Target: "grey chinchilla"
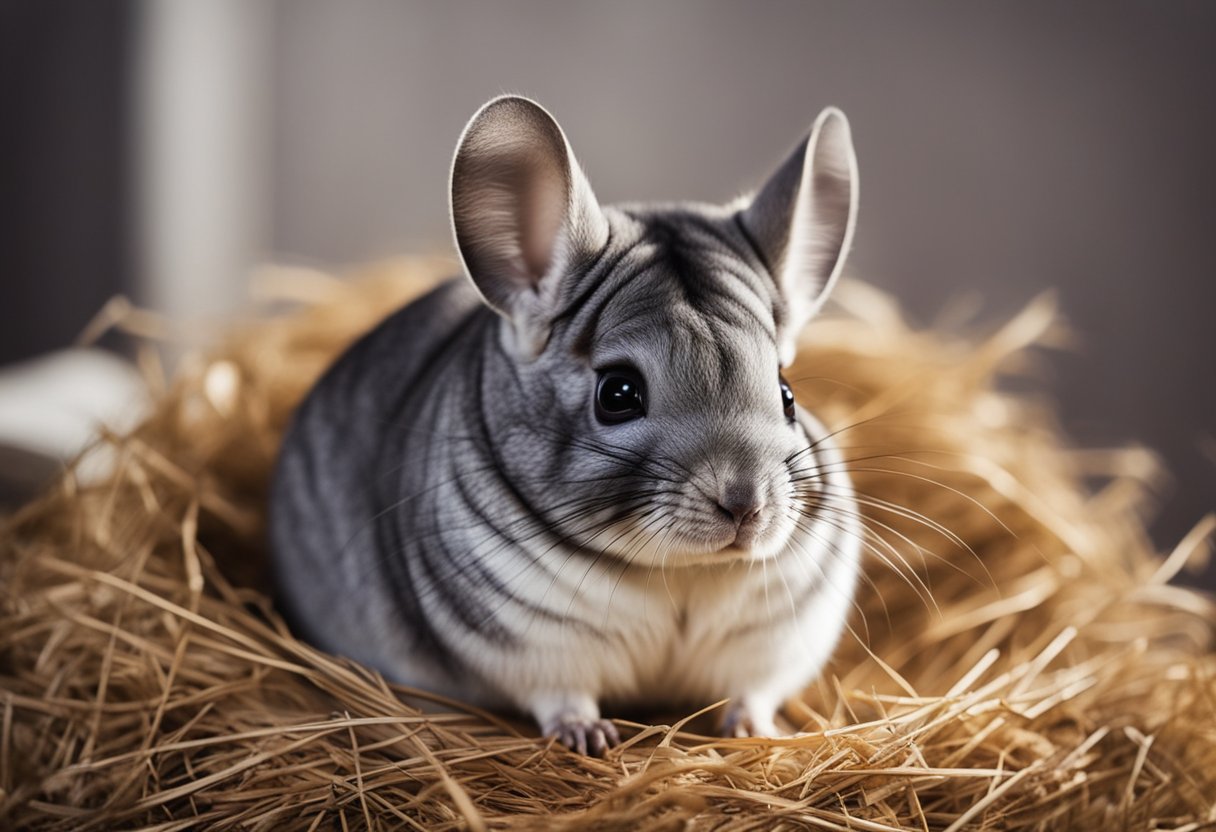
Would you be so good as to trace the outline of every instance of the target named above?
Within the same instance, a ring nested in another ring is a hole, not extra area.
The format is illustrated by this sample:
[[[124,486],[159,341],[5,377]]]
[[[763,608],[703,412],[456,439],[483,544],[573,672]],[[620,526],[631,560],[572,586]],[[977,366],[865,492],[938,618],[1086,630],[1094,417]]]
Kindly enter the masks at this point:
[[[825,109],[794,152],[756,193],[724,206],[692,204],[600,206],[556,121],[534,101],[508,95],[489,102],[471,120],[457,144],[450,189],[452,222],[466,277],[454,279],[390,316],[340,357],[303,402],[284,441],[272,494],[271,532],[279,600],[303,638],[376,668],[393,680],[484,705],[520,708],[571,748],[598,753],[619,739],[611,722],[601,719],[600,702],[653,706],[730,699],[721,727],[728,734],[773,734],[776,709],[817,675],[842,633],[856,581],[860,548],[856,504],[839,449],[814,416],[798,406],[780,370],[793,359],[796,337],[835,283],[853,235],[858,185],[849,125],[839,110]]]

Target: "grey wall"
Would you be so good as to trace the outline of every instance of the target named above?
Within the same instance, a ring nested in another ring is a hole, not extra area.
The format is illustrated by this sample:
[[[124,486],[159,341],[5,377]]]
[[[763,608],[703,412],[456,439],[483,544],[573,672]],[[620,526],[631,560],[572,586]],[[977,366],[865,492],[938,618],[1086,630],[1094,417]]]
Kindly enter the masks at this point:
[[[1216,112],[1211,85],[1216,73],[1216,5],[1201,3],[911,3],[699,2],[332,3],[316,1],[277,4],[274,42],[273,243],[278,253],[332,264],[448,244],[445,190],[450,151],[465,120],[488,97],[507,90],[535,96],[558,115],[602,200],[726,199],[756,181],[799,136],[822,105],[835,103],[849,112],[858,146],[864,196],[853,271],[892,291],[924,321],[961,293],[980,293],[989,319],[999,320],[1045,288],[1058,287],[1064,311],[1081,337],[1078,349],[1051,361],[1049,383],[1063,401],[1065,424],[1081,444],[1140,440],[1164,454],[1178,481],[1167,493],[1158,533],[1163,544],[1174,541],[1216,503],[1216,393],[1211,382],[1216,301]]]
[[[80,3],[73,0],[0,0],[0,366],[70,344],[111,295],[122,290],[131,261],[127,156],[129,96],[125,82],[129,64],[131,3],[127,0],[104,3]]]

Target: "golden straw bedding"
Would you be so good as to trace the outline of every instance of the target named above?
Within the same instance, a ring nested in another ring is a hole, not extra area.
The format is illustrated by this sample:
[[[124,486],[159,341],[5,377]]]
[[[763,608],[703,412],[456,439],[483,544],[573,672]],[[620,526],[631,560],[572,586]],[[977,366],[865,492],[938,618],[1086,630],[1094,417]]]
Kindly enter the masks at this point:
[[[919,829],[1216,829],[1216,611],[1210,598],[1169,583],[1174,574],[1203,556],[1215,521],[1209,516],[1171,552],[1159,556],[1145,536],[1144,497],[1156,469],[1145,452],[1078,452],[1061,439],[1041,401],[1004,391],[1008,379],[1033,373],[1036,349],[1054,331],[1051,304],[1037,301],[989,337],[972,339],[909,328],[890,299],[857,282],[839,287],[837,312],[812,323],[790,380],[847,448],[868,520],[866,571],[849,631],[823,678],[783,710],[796,734],[775,740],[709,737],[712,714],[638,714],[617,723],[625,742],[602,759],[578,756],[535,734],[525,721],[434,699],[422,711],[376,674],[296,641],[276,615],[266,594],[264,516],[267,476],[291,408],[342,346],[451,268],[434,260],[389,263],[349,281],[294,274],[260,283],[269,310],[206,355],[188,358],[139,429],[98,442],[113,458],[109,473],[88,480],[69,471],[49,493],[5,521],[0,537],[0,829]],[[137,333],[156,329],[159,322],[128,312],[118,324]]]

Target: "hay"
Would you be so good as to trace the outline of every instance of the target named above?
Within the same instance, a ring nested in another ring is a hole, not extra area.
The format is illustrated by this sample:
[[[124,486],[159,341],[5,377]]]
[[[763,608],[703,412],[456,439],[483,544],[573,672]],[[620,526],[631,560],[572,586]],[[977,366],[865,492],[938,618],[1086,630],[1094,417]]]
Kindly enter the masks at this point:
[[[785,709],[788,720],[807,732],[793,738],[724,740],[704,736],[706,717],[661,726],[620,721],[626,744],[603,761],[578,757],[535,735],[526,723],[448,703],[443,714],[422,715],[376,675],[292,639],[261,593],[266,474],[291,406],[340,347],[434,277],[436,264],[412,260],[350,284],[318,278],[281,281],[307,308],[248,325],[207,360],[188,362],[145,423],[128,436],[103,438],[117,456],[113,475],[88,485],[69,473],[52,492],[8,520],[0,544],[0,828],[483,829],[1196,829],[1216,823],[1216,667],[1211,600],[1167,582],[1187,561],[1201,556],[1214,521],[1209,517],[1167,558],[1156,557],[1144,533],[1145,488],[1155,469],[1143,452],[1088,454],[1067,449],[1033,400],[998,391],[997,379],[1020,378],[1053,319],[1049,303],[1039,302],[982,343],[911,330],[888,301],[860,284],[842,287],[843,315],[818,322],[791,377],[798,393],[841,432],[870,516],[870,560],[856,615],[828,675]],[[127,312],[129,329],[155,329],[155,321]]]

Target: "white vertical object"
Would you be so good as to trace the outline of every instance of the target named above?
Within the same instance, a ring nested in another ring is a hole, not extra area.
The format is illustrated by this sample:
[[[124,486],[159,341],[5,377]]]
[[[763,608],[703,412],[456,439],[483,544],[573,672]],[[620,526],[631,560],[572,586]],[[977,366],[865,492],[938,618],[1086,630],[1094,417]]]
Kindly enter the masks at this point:
[[[264,0],[143,0],[139,6],[139,31],[136,75],[135,167],[137,183],[139,265],[138,302],[180,321],[213,320],[233,311],[243,301],[250,271],[266,253],[269,230],[270,180],[266,161],[270,124],[272,5]]]

